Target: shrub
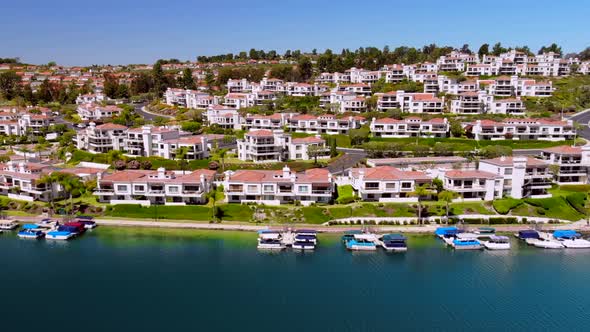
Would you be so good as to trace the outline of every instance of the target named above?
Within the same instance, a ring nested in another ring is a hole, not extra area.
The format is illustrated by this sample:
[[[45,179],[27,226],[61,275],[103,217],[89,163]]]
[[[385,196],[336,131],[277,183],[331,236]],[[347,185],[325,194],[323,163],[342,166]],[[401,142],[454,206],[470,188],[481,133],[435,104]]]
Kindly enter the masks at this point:
[[[523,203],[523,201],[518,199],[510,198],[505,198],[503,199],[498,199],[493,201],[493,206],[496,211],[501,214],[506,214]]]

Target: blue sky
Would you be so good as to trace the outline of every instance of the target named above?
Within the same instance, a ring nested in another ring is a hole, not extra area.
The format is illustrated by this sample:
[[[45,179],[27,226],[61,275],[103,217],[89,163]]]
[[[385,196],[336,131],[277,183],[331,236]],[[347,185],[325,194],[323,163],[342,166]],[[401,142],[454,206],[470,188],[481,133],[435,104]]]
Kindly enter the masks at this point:
[[[506,0],[487,1],[484,5],[472,0],[442,1],[424,0],[420,1],[374,0],[353,1],[343,0],[332,3],[320,0],[276,1],[244,0],[202,1],[176,0],[143,1],[127,0],[76,1],[66,0],[34,1],[3,1],[0,5],[0,27],[4,33],[0,35],[0,57],[20,57],[24,61],[32,63],[44,63],[52,61],[67,65],[138,63],[151,63],[160,58],[195,59],[197,55],[209,55],[247,50],[253,48],[283,52],[287,49],[309,50],[330,48],[339,52],[342,48],[355,49],[360,46],[393,47],[404,45],[420,47],[428,43],[446,44],[458,47],[467,42],[475,51],[482,43],[499,41],[506,45],[529,45],[534,52],[541,46],[555,42],[561,45],[565,52],[579,51],[590,45],[590,34],[587,23],[590,5],[582,1]]]

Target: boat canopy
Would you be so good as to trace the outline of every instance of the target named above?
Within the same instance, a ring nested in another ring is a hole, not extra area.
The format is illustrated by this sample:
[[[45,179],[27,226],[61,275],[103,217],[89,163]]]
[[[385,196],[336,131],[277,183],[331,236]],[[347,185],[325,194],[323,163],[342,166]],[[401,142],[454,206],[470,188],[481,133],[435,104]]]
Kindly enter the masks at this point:
[[[372,234],[355,234],[354,237],[354,239],[361,240],[367,240],[371,241],[375,240],[375,236]]]
[[[265,239],[270,240],[270,239],[275,240],[280,238],[280,233],[276,233],[276,232],[274,233],[261,233],[260,236],[261,239]]]
[[[555,232],[554,230],[553,236],[556,238],[568,238],[566,239],[576,238],[581,236],[580,234],[573,230],[556,230]]]
[[[518,232],[518,234],[519,238],[526,239],[537,239],[539,238],[539,234],[537,231],[533,230],[522,230]]]
[[[507,243],[509,242],[509,238],[505,236],[498,236],[494,235],[496,236],[491,236],[490,239],[491,242],[502,243]]]
[[[495,233],[495,228],[489,227],[481,227],[477,229],[479,230],[478,231],[482,233]]]
[[[438,235],[448,235],[460,233],[457,227],[440,227],[435,230],[435,234]]]
[[[400,234],[385,234],[382,239],[384,240],[382,241],[405,241],[406,239],[406,237],[404,235]]]
[[[25,224],[24,226],[23,224],[23,229],[28,230],[38,229],[39,227],[38,225],[34,224]]]
[[[300,230],[296,230],[295,233],[304,234],[317,234],[317,231],[316,230],[306,229],[302,229]]]
[[[460,233],[455,236],[459,239],[469,240],[472,239],[477,239],[477,235],[472,233]]]
[[[315,235],[305,234],[299,234],[295,236],[296,241],[297,240],[316,240],[316,236]]]

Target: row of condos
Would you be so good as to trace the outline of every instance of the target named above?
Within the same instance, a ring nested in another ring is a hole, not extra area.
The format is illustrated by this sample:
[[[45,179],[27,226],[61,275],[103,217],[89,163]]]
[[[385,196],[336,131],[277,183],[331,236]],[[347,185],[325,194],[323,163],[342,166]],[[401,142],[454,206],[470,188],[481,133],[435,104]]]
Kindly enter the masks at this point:
[[[111,123],[106,123],[98,126],[91,122],[89,126],[79,131],[75,139],[77,148],[93,153],[105,153],[112,150],[118,150],[129,156],[144,157],[158,156],[168,159],[176,159],[178,153],[183,153],[185,159],[189,160],[204,159],[208,157],[208,140],[206,136],[200,135],[187,135],[179,130],[177,127],[165,127],[145,126],[137,128],[129,128],[125,126]]]
[[[418,200],[415,194],[416,188],[423,185],[431,187],[433,178],[441,179],[444,189],[458,193],[457,201],[483,200],[488,201],[505,197],[522,198],[541,198],[550,197],[548,190],[554,182],[560,184],[584,184],[588,182],[588,168],[590,164],[590,147],[559,146],[542,150],[536,158],[524,156],[502,157],[481,160],[477,165],[461,159],[457,168],[458,157],[376,159],[369,162],[375,167],[351,168],[336,179],[326,168],[309,169],[303,172],[295,172],[286,166],[281,170],[245,170],[227,171],[216,181],[215,171],[199,170],[191,172],[158,170],[152,171],[128,170],[111,173],[97,172],[97,188],[94,194],[103,202],[113,204],[164,204],[173,205],[200,204],[205,202],[206,193],[213,189],[215,183],[223,185],[226,203],[256,203],[272,205],[287,204],[299,202],[304,205],[316,203],[332,203],[335,197],[337,185],[352,185],[357,196],[364,201],[393,202],[414,202]],[[15,187],[15,166],[4,166],[4,187],[9,181]],[[28,174],[35,166],[23,166],[21,173]],[[418,163],[424,167],[415,167]]]
[[[572,120],[563,121],[547,119],[511,118],[499,122],[491,120],[476,120],[475,122],[463,124],[467,135],[477,140],[504,140],[508,139],[517,140],[533,140],[556,141],[570,140],[576,138],[576,130]]]
[[[290,160],[307,160],[325,158],[330,157],[330,149],[326,146],[326,142],[319,135],[301,138],[292,138],[290,134],[285,133],[281,130],[273,130],[260,129],[250,131],[244,135],[244,138],[237,141],[237,146],[238,158],[243,161],[264,162],[280,162]]]
[[[285,129],[294,132],[313,134],[347,134],[350,130],[360,128],[366,121],[364,117],[360,116],[338,116],[329,114],[316,116],[306,114],[288,113],[275,113],[271,115],[247,114],[243,117],[237,110],[221,106],[209,107],[205,115],[207,125],[214,125],[226,129],[230,129],[241,130],[239,129],[252,130],[259,129],[274,130]]]

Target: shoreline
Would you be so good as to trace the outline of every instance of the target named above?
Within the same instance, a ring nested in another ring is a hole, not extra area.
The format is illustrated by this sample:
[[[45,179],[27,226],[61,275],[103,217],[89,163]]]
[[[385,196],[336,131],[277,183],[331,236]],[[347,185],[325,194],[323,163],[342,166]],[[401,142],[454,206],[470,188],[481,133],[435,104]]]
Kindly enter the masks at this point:
[[[278,225],[260,225],[235,223],[235,224],[189,222],[177,221],[154,221],[127,219],[106,219],[96,218],[95,220],[98,226],[119,227],[126,227],[176,229],[211,230],[212,231],[231,231],[254,232],[271,229],[276,230],[282,230],[286,228],[297,229],[312,229],[322,233],[334,233],[336,234],[351,230],[358,230],[366,226],[361,225],[348,225],[328,226],[308,224]],[[446,225],[432,224],[427,225],[389,226],[365,225],[376,233],[398,232],[403,233],[426,234],[432,234],[437,228]],[[526,224],[512,224],[508,225],[504,224],[466,224],[464,227],[474,229],[480,227],[493,227],[499,232],[516,232],[520,230],[529,229],[533,226]],[[543,224],[540,229],[547,230],[570,229],[583,232],[590,232],[590,226],[587,226],[585,221],[579,221],[566,224]],[[9,219],[23,223],[32,222],[38,222],[45,218],[40,216],[34,217],[11,217]]]

